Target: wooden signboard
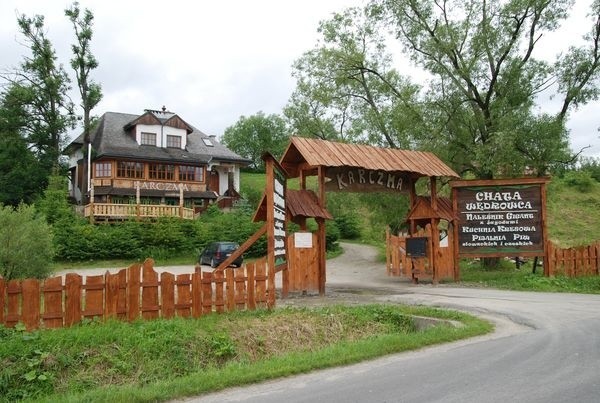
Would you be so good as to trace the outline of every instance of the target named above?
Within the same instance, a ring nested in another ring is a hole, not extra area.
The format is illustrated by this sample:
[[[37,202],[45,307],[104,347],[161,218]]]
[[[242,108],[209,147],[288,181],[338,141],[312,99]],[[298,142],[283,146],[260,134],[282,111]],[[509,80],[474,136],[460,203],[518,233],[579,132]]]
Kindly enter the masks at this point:
[[[521,179],[501,180],[452,181],[454,210],[457,214],[458,224],[455,228],[455,243],[459,257],[497,257],[540,256],[545,255],[546,225],[546,205],[545,184],[549,181],[544,178],[525,178]]]
[[[265,192],[266,200],[267,259],[268,267],[268,306],[271,307],[275,305],[275,274],[276,270],[284,270],[286,267],[286,207],[285,203],[286,183],[286,173],[273,156],[269,153],[265,153],[262,158],[265,162],[266,168],[266,188]]]
[[[326,191],[368,192],[408,192],[410,187],[410,177],[404,172],[391,172],[380,170],[371,170],[362,168],[350,167],[335,167],[331,168],[327,168],[325,175],[326,179],[325,186]]]

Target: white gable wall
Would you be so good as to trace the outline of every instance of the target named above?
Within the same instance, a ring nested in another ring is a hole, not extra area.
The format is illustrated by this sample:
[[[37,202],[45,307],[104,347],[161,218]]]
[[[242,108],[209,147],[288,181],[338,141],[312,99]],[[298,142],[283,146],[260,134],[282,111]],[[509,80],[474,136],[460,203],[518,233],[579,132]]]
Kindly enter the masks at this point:
[[[187,133],[185,129],[174,128],[170,126],[154,125],[149,125],[138,124],[136,127],[135,139],[138,144],[141,144],[141,132],[151,133],[155,133],[157,137],[157,147],[167,147],[167,135],[175,135],[181,137],[181,145],[182,149],[185,149],[187,144]]]

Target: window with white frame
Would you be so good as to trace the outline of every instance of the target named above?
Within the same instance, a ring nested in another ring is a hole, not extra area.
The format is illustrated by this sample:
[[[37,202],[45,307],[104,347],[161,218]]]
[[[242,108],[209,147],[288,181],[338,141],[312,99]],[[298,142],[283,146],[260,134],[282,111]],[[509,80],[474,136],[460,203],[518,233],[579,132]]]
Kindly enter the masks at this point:
[[[141,145],[151,145],[156,146],[156,133],[146,132],[141,132]]]
[[[181,140],[182,142],[181,136],[173,135],[167,135],[166,142],[167,147],[172,148],[181,148]]]

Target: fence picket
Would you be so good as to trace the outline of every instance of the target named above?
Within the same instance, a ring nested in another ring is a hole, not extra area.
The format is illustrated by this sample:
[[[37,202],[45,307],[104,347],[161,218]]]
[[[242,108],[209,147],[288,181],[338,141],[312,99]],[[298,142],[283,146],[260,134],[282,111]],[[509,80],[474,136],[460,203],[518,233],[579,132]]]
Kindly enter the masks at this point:
[[[191,285],[191,281],[190,274],[181,274],[176,276],[176,289],[177,297],[176,310],[177,316],[183,317],[187,317],[191,316],[191,293],[190,289]]]
[[[22,293],[21,320],[28,331],[38,328],[40,324],[40,291],[41,289],[39,280],[35,279],[27,279],[22,281],[21,285],[22,289]]]
[[[227,312],[231,312],[235,310],[235,301],[234,278],[234,272],[230,269],[225,271],[226,287],[226,300]]]
[[[197,318],[201,316],[203,312],[203,307],[202,278],[200,273],[197,271],[191,275],[192,289],[192,317]]]
[[[158,294],[159,286],[158,273],[153,268],[153,262],[151,259],[147,259],[143,264],[142,269],[142,303],[141,310],[143,319],[155,319],[159,317],[160,306],[159,305],[159,292]]]
[[[213,274],[212,272],[201,272],[202,278],[202,306],[203,314],[209,314],[212,312],[213,300],[213,281],[216,288],[216,299],[215,304],[217,313],[223,312],[222,305],[222,287],[219,287],[219,283],[217,281],[217,277],[222,277],[222,272],[218,271]]]
[[[247,279],[247,301],[248,309],[252,310],[256,309],[256,301],[255,292],[256,288],[255,275],[255,263],[246,263]],[[289,271],[288,269],[284,273]],[[285,285],[285,280],[284,283]]]
[[[161,289],[161,317],[166,318],[172,318],[175,314],[175,276],[171,273],[163,272],[160,277]]]
[[[81,321],[81,317],[82,309],[81,305],[82,299],[82,282],[83,280],[81,276],[73,273],[68,273],[65,278],[65,286],[66,290],[65,301],[65,326],[71,326]]]
[[[134,321],[139,317],[140,309],[140,300],[141,272],[141,264],[134,264],[128,268],[128,279],[127,290],[128,300],[127,319],[130,321]]]
[[[44,312],[42,316],[44,327],[49,328],[58,328],[63,326],[63,294],[62,277],[54,277],[45,280],[42,287],[43,297],[43,307]]]

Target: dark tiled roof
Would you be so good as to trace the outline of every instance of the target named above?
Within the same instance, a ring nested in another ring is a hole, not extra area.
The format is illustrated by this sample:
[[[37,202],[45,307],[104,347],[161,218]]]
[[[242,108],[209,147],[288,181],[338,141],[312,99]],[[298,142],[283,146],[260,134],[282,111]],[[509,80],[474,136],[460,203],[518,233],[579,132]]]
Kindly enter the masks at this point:
[[[112,157],[131,159],[141,159],[155,161],[167,161],[185,163],[201,163],[205,164],[214,161],[232,162],[240,164],[248,164],[250,161],[238,155],[211,137],[190,125],[193,130],[187,137],[187,145],[185,150],[172,148],[164,148],[138,144],[124,129],[127,124],[137,119],[139,115],[111,112],[107,112],[100,119],[95,130],[91,135],[92,146],[95,153],[95,158]],[[83,133],[68,145],[66,150],[70,150],[83,145]],[[208,147],[202,139],[209,139],[214,147]]]

